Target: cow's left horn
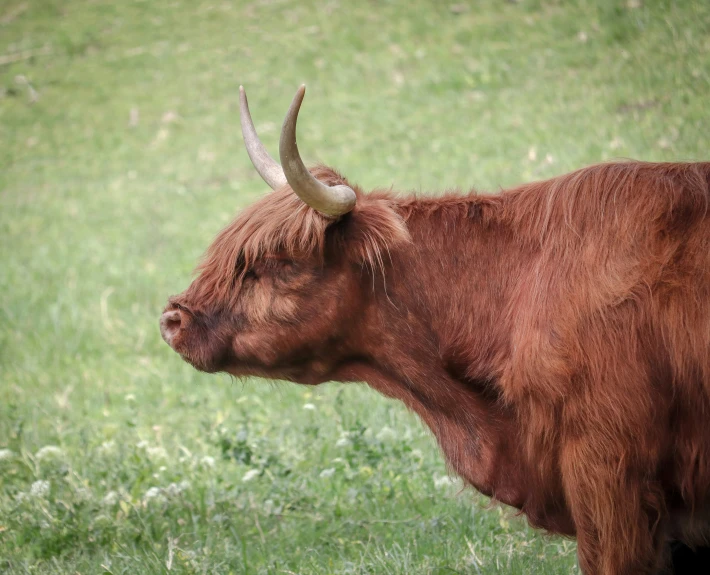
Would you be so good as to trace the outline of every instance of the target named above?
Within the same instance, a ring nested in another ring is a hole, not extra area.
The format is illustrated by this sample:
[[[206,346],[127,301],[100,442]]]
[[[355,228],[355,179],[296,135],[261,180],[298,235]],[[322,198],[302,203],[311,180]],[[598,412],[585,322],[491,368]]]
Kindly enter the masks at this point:
[[[281,133],[279,151],[283,171],[290,186],[300,199],[317,211],[329,217],[336,217],[350,212],[356,204],[356,196],[353,189],[345,185],[327,186],[312,176],[301,159],[296,142],[296,125],[298,113],[305,93],[305,84],[298,89],[285,118]]]
[[[240,120],[244,142],[249,156],[255,168],[264,181],[273,189],[279,188],[287,183],[286,177],[281,167],[270,155],[259,139],[250,115],[247,98],[243,86],[240,86]]]

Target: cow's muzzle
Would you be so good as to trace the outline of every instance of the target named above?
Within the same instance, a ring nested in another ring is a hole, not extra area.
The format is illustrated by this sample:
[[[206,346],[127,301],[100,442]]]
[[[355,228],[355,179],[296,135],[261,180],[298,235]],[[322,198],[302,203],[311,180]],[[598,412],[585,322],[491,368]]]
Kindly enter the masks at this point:
[[[178,334],[184,325],[186,317],[183,311],[179,309],[172,309],[164,312],[160,319],[160,331],[162,336],[166,343],[172,347],[174,347],[173,343],[176,335]]]

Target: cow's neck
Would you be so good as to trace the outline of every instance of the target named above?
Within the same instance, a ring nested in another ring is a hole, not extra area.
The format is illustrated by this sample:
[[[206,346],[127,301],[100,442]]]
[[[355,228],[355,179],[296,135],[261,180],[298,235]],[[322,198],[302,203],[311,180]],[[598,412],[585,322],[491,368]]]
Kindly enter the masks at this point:
[[[477,489],[506,503],[525,510],[529,515],[552,516],[544,501],[536,501],[530,486],[530,469],[525,461],[516,414],[500,400],[496,382],[506,364],[511,330],[505,313],[521,271],[517,266],[530,258],[498,213],[504,206],[502,199],[472,199],[451,202],[434,209],[426,202],[407,206],[407,223],[413,243],[405,249],[391,254],[392,266],[385,282],[378,283],[360,345],[367,360],[353,366],[347,378],[363,380],[384,394],[401,400],[431,428],[452,467]],[[550,530],[568,531],[566,526],[546,525]],[[560,525],[567,520],[561,516]]]
[[[504,218],[505,199],[474,196],[448,200],[426,200],[410,204],[405,215],[412,244],[391,253],[391,266],[384,280],[375,281],[375,292],[366,319],[368,340],[361,342],[376,363],[411,380],[411,385],[425,395],[435,393],[434,382],[444,378],[442,386],[449,394],[454,381],[463,394],[476,396],[482,404],[496,405],[498,398],[496,382],[507,365],[514,319],[507,313],[526,266],[533,257],[518,240],[512,227]],[[443,395],[437,399],[440,409],[447,410],[447,396]],[[456,409],[458,402],[449,406]]]

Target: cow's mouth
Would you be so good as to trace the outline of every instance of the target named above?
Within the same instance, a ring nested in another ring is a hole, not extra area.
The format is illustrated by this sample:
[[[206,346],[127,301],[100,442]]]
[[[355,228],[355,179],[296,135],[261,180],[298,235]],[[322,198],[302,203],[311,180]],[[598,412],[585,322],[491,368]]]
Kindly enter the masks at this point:
[[[162,314],[160,321],[160,328],[161,334],[166,343],[186,362],[199,371],[210,373],[224,371],[225,357],[225,352],[219,348],[218,342],[209,337],[205,337],[203,328],[197,318],[183,306],[176,305],[171,303]]]

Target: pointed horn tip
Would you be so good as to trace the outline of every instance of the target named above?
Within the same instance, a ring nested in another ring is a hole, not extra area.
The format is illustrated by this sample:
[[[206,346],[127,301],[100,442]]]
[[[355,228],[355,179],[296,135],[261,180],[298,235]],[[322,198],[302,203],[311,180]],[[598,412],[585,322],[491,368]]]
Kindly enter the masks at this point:
[[[239,107],[240,119],[244,117],[245,115],[249,115],[248,106],[248,102],[245,90],[244,90],[243,86],[240,86],[239,93]]]
[[[305,84],[302,84],[298,89],[292,100],[291,107],[289,110],[289,115],[293,112],[296,119],[299,111],[305,96]]]

